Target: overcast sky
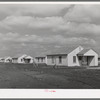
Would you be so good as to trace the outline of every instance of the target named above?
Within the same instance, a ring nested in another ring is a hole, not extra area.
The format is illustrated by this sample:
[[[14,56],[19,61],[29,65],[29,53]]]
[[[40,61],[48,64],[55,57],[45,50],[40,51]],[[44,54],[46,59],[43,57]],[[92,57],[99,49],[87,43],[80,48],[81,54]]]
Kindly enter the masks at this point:
[[[83,4],[78,5],[74,5],[64,4],[60,5],[56,4],[44,4],[46,5],[40,4],[15,4],[17,5],[11,4],[0,4],[0,56],[14,56],[18,54],[28,54],[32,56],[34,56],[49,53],[54,49],[58,49],[75,45],[81,45],[87,47],[91,47],[95,49],[99,52],[100,50],[100,5],[81,5]]]

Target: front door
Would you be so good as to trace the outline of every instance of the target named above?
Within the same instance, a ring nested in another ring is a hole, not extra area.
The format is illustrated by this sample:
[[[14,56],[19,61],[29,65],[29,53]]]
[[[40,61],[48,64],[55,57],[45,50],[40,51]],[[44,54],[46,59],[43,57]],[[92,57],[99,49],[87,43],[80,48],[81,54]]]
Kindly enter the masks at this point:
[[[88,57],[87,56],[83,56],[82,63],[83,66],[88,66]]]
[[[88,64],[88,57],[86,56],[80,56],[78,57],[79,59],[80,66],[87,66]]]

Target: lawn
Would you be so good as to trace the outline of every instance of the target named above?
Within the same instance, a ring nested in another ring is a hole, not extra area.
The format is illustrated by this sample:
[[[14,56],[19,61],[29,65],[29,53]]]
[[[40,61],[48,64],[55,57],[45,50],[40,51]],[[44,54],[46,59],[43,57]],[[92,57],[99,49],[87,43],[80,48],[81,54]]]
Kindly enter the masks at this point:
[[[66,89],[100,89],[100,70],[99,68],[95,69],[79,68],[70,68],[66,67],[58,68],[54,68],[51,66],[40,65],[37,67],[31,64],[0,64],[0,88],[15,88],[22,89],[26,88],[33,89]]]

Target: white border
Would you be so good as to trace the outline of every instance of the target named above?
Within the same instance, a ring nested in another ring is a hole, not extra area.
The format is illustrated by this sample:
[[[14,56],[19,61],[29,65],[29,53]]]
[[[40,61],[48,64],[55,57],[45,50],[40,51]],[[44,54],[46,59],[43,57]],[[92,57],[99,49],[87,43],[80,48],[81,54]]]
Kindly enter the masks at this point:
[[[1,89],[0,92],[0,98],[64,98],[62,99],[67,98],[100,98],[100,92],[99,88],[98,90],[89,89],[91,90],[85,89],[82,90],[81,88],[80,90],[76,89],[49,89],[49,91],[53,90],[57,90],[56,91],[55,93],[51,92],[45,92],[45,90],[43,89]]]
[[[100,4],[100,1],[96,2],[76,2],[78,1],[74,2],[66,2],[62,1],[64,2],[0,2],[0,4]]]
[[[100,89],[48,89],[48,92],[45,91],[45,89],[0,89],[0,98],[100,98]],[[0,2],[0,4],[98,4],[96,5],[100,4],[100,2]],[[54,92],[51,91],[56,91]]]

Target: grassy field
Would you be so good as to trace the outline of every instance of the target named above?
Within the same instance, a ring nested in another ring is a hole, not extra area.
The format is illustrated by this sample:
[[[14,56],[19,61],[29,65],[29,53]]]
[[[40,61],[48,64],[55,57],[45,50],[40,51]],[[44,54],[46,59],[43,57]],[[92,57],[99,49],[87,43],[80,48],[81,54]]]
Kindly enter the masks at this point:
[[[94,68],[90,69],[84,68],[70,68],[66,67],[58,68],[52,68],[52,66],[39,65],[38,67],[35,67],[31,64],[0,64],[0,88],[17,88],[24,89],[28,88],[37,89],[70,89],[100,89],[100,70],[99,68],[95,69]]]

